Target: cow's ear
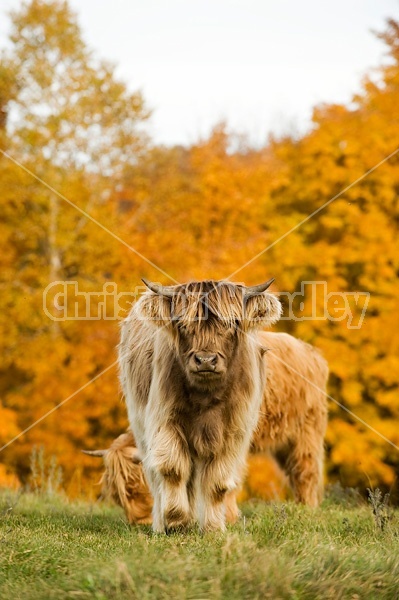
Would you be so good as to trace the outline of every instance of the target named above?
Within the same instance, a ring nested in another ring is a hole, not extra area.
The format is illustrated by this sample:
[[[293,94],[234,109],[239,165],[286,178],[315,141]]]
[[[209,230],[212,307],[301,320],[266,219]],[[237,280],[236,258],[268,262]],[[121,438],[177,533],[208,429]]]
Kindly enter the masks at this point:
[[[137,448],[130,446],[123,448],[123,453],[126,458],[131,461],[135,464],[139,464],[143,461],[142,460],[139,450]]]
[[[152,292],[145,293],[137,304],[138,311],[141,317],[157,326],[162,327],[167,325],[171,325],[171,299],[162,295],[159,295]]]
[[[244,311],[245,311],[244,326],[245,330],[259,329],[277,322],[280,318],[282,313],[282,305],[278,298],[273,294],[264,292],[251,297],[246,300]]]

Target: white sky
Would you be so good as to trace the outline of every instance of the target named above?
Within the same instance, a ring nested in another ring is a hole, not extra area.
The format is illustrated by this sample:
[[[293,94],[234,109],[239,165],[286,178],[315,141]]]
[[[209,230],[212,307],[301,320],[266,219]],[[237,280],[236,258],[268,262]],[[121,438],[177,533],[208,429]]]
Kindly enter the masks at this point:
[[[278,133],[307,128],[313,105],[323,102],[348,102],[354,92],[358,90],[363,75],[384,61],[384,45],[372,35],[371,30],[383,31],[385,18],[392,17],[399,20],[399,0],[335,0],[331,2],[311,0],[70,0],[72,7],[77,11],[85,39],[100,56],[116,63],[118,75],[128,82],[130,89],[141,89],[149,107],[154,110],[149,131],[156,142],[169,144],[194,142],[201,136],[207,135],[214,124],[223,119],[235,130],[248,133],[253,143],[262,143],[270,131]],[[7,29],[6,10],[20,6],[20,0],[0,0],[0,40],[3,46]]]

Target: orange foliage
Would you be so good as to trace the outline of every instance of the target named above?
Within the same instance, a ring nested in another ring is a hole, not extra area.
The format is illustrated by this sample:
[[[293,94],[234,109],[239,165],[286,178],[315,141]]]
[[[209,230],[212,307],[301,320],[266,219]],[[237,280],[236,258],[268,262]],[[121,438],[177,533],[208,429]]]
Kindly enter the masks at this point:
[[[326,104],[314,110],[312,130],[301,138],[271,139],[263,148],[254,150],[220,124],[208,138],[188,147],[151,147],[139,127],[148,116],[141,94],[131,94],[106,62],[95,61],[84,45],[76,18],[64,1],[33,0],[13,16],[12,49],[0,64],[0,146],[126,243],[121,242],[7,158],[0,155],[2,197],[0,234],[1,282],[0,341],[3,359],[0,368],[0,447],[70,396],[66,403],[1,452],[0,483],[15,475],[23,484],[29,479],[29,457],[35,444],[45,446],[47,454],[54,454],[64,471],[65,488],[73,495],[97,478],[97,468],[78,449],[108,444],[128,424],[114,367],[99,375],[114,362],[119,325],[113,320],[51,321],[43,311],[43,290],[54,281],[77,281],[80,291],[101,292],[104,282],[115,281],[119,292],[132,291],[143,276],[164,283],[200,278],[228,278],[252,284],[274,276],[280,291],[300,292],[302,280],[325,281],[330,292],[370,292],[370,301],[362,326],[349,329],[347,321],[308,320],[280,322],[279,327],[322,348],[331,368],[330,395],[398,446],[399,319],[397,300],[399,291],[398,236],[399,154],[393,157],[351,186],[396,148],[399,138],[399,25],[391,20],[383,37],[392,56],[389,65],[381,68],[379,84],[368,79],[350,107]],[[328,474],[346,485],[391,487],[399,465],[399,451],[331,400],[327,448]],[[274,468],[262,458],[252,458],[246,493],[264,495],[284,492]],[[305,315],[311,314],[312,300],[308,291],[294,306]],[[338,198],[300,226],[296,226],[338,193]],[[317,311],[324,308],[324,298],[316,299]],[[17,117],[12,124],[6,117],[11,111]]]
[[[248,461],[248,469],[245,484],[238,497],[239,502],[246,500],[253,497],[274,501],[289,498],[289,487],[287,479],[285,475],[272,458],[265,455],[258,454],[249,456]]]

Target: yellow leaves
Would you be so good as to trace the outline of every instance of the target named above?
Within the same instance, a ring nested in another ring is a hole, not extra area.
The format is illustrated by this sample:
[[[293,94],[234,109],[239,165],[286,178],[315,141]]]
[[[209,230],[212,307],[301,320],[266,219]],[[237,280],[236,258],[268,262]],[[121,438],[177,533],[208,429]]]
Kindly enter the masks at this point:
[[[393,389],[385,390],[380,389],[375,393],[375,397],[378,405],[387,409],[395,416],[399,416],[399,391],[396,385]],[[393,427],[393,431],[399,435],[398,429],[394,423]]]
[[[369,436],[367,432],[363,433],[348,424],[334,420],[329,427],[327,439],[332,448],[330,455],[331,463],[339,467],[340,478],[346,485],[366,487],[381,485],[388,486],[392,484],[395,478],[395,469],[383,463],[383,457],[386,450],[383,441]]]
[[[375,360],[375,362],[370,366],[369,371],[369,376],[373,376],[380,381],[384,383],[384,385],[390,386],[397,385],[398,381],[399,365],[399,356],[390,355],[380,359]]]
[[[0,464],[0,488],[5,488],[18,489],[21,485],[21,484],[17,476],[13,473],[11,469],[6,467],[4,464]]]
[[[351,379],[343,382],[342,394],[345,399],[350,406],[355,406],[359,404],[362,400],[363,385],[359,382],[355,380]]]
[[[248,468],[246,481],[244,486],[239,495],[239,501],[243,501],[252,497],[256,497],[268,500],[275,500],[287,498],[289,494],[289,488],[287,479],[284,474],[273,459],[266,455],[251,455],[248,459]]]
[[[5,408],[0,401],[0,445],[6,443],[10,438],[15,436],[18,432],[17,420],[17,416],[15,412],[9,408]]]
[[[98,60],[85,46],[75,15],[67,3],[38,0],[32,0],[13,15],[12,50],[9,54],[19,86],[13,98],[17,106],[18,122],[15,140],[22,150],[38,157],[41,162],[49,161],[65,168],[79,168],[90,165],[90,170],[110,176],[120,174],[121,164],[136,163],[136,154],[145,144],[145,137],[136,126],[149,116],[140,92],[130,93],[125,84],[117,80],[113,69],[108,63]]]

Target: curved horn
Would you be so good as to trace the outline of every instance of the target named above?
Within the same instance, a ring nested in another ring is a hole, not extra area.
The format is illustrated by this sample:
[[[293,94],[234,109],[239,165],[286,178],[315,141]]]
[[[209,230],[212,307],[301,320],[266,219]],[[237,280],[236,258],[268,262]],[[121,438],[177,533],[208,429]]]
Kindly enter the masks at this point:
[[[174,294],[174,287],[176,286],[163,286],[159,284],[150,282],[144,278],[142,278],[143,283],[152,291],[157,294],[160,295],[172,298]]]
[[[94,451],[86,450],[82,450],[82,452],[88,455],[98,457],[103,457],[107,454],[108,450],[92,450]]]
[[[273,278],[262,284],[257,285],[248,287],[245,290],[245,297],[246,299],[251,297],[262,293],[268,289],[273,282],[274,282],[275,278]]]

